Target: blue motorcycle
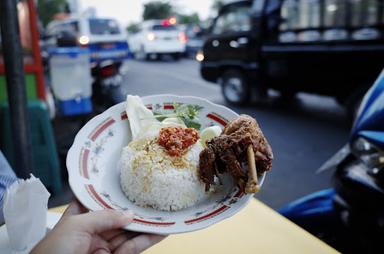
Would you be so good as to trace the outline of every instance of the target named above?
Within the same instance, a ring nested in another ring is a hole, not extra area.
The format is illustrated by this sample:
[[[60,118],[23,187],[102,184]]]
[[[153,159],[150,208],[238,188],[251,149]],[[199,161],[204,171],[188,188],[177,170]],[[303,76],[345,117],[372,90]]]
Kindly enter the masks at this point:
[[[348,143],[323,165],[320,170],[334,169],[333,182],[334,188],[320,191],[307,196],[291,203],[279,210],[281,214],[334,247],[344,253],[384,253],[384,119],[384,70],[374,84],[366,94],[359,109]]]

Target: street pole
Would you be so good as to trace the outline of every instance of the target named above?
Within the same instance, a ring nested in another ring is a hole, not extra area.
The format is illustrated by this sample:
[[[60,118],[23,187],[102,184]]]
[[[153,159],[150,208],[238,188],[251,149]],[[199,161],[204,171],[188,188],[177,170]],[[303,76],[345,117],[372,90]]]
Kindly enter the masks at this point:
[[[0,19],[2,43],[2,49],[4,60],[10,115],[12,132],[12,136],[14,152],[15,172],[19,178],[28,178],[32,168],[32,161],[30,131],[28,118],[26,92],[23,62],[23,54],[20,39],[18,19],[18,15],[16,6],[17,2],[16,0],[0,0]]]

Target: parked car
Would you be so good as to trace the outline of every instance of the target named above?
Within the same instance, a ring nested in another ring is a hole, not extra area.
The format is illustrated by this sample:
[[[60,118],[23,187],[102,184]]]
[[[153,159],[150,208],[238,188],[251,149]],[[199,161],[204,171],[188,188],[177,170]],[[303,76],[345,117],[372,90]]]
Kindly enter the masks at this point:
[[[177,61],[185,51],[186,42],[186,38],[185,33],[179,30],[176,24],[170,19],[164,20],[150,20],[142,22],[141,28],[139,32],[130,36],[129,37],[129,44],[132,51],[136,58],[148,60],[152,58],[157,58],[163,55],[171,55]]]
[[[94,63],[99,63],[106,60],[112,60],[116,62],[121,62],[129,56],[129,50],[126,38],[126,34],[125,30],[121,28],[119,24],[116,20],[109,18],[70,17],[70,18],[63,20],[56,20],[49,23],[46,30],[45,37],[45,48],[56,47],[67,47],[78,46],[88,48],[91,54],[91,61]]]
[[[363,96],[369,87],[383,67],[384,52],[383,7],[379,1],[365,1],[361,0],[351,1],[322,1],[318,0],[310,1],[280,0],[255,0],[253,1],[239,1],[227,4],[222,7],[211,28],[211,33],[205,41],[200,57],[201,63],[201,74],[204,79],[221,85],[224,98],[230,103],[241,104],[248,102],[252,91],[256,90],[260,97],[266,96],[267,89],[272,88],[280,91],[283,96],[291,98],[298,92],[304,92],[334,96],[340,103],[346,106],[351,115],[355,114]]]

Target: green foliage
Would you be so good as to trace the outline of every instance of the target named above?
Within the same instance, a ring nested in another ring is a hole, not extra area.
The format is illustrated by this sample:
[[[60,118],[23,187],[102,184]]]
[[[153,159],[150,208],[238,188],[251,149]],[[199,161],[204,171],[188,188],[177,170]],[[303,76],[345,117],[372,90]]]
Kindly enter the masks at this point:
[[[143,20],[158,19],[165,19],[169,17],[173,14],[173,8],[171,4],[167,2],[156,1],[150,2],[144,4],[143,19]]]
[[[140,31],[140,28],[138,23],[131,23],[126,27],[128,28],[126,28],[129,33],[136,33]]]
[[[200,23],[200,18],[198,14],[196,13],[194,13],[190,15],[179,14],[177,17],[178,17],[178,22],[179,24],[196,25]]]
[[[38,0],[37,10],[39,18],[45,27],[53,18],[54,15],[58,13],[67,11],[67,5],[66,0]]]

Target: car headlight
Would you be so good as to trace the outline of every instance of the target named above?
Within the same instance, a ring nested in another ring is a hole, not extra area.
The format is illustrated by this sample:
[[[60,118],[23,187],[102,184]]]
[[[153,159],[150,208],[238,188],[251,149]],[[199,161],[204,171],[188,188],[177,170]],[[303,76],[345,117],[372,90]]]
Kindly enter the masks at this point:
[[[78,40],[81,45],[84,46],[88,44],[89,42],[89,37],[82,35],[84,36],[80,36]]]
[[[199,50],[196,55],[196,60],[200,62],[204,60],[204,53],[200,50]]]
[[[355,140],[352,144],[352,151],[364,164],[370,168],[376,168],[380,169],[384,167],[384,151],[383,151],[378,147],[367,140],[363,138],[359,137],[359,138]]]

